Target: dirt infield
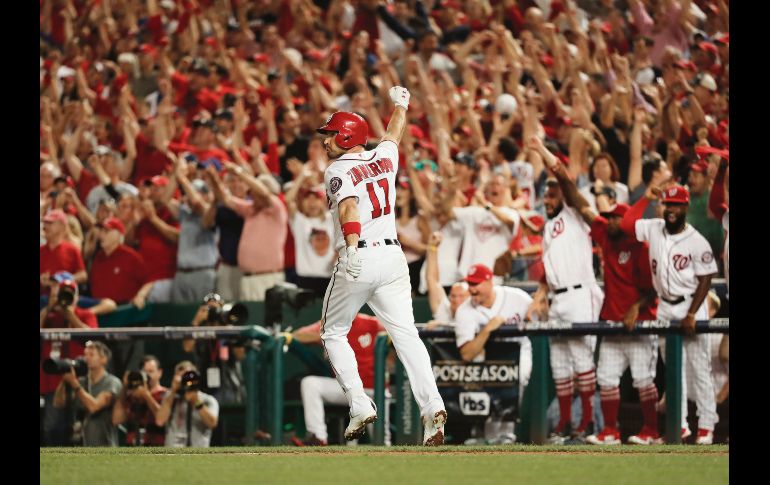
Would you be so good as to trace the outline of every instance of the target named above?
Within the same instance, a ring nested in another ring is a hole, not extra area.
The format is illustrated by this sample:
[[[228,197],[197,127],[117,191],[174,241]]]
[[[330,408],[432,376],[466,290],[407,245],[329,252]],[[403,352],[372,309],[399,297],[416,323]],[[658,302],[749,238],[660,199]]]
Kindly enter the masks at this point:
[[[299,447],[286,446],[256,447],[181,448],[177,449],[165,448],[41,448],[41,454],[96,454],[119,455],[145,454],[152,455],[228,455],[243,456],[262,455],[267,456],[290,455],[351,455],[372,456],[447,455],[554,455],[560,454],[597,456],[602,455],[622,455],[626,454],[641,455],[703,454],[721,456],[729,456],[729,445],[696,446],[690,445],[660,445],[650,446],[628,445],[608,447],[584,446],[520,445],[494,446],[463,446],[459,445],[428,448],[417,446],[395,446],[386,448],[377,446],[357,446]]]

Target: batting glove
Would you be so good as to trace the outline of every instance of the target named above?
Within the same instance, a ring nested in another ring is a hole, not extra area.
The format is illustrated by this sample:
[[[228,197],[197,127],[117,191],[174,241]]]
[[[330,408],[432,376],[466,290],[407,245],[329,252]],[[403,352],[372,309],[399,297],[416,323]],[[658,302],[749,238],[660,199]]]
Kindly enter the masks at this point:
[[[410,98],[410,92],[405,88],[401,86],[394,86],[389,89],[389,94],[392,101],[398,106],[408,109],[409,102]]]
[[[346,271],[351,277],[355,279],[361,274],[362,268],[362,263],[358,252],[356,246],[348,246],[346,249],[347,254],[347,258]]]

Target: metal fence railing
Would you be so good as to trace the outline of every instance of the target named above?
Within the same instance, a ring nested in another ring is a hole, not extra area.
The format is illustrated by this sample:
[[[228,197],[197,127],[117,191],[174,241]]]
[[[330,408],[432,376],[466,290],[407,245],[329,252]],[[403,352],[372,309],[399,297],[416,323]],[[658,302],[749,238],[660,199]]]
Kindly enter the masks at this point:
[[[270,444],[277,445],[283,443],[284,395],[285,339],[261,326],[221,327],[134,327],[87,329],[40,329],[40,340],[58,341],[99,339],[109,341],[123,341],[137,339],[181,340],[187,338],[203,339],[242,338],[249,342],[243,367],[246,387],[245,434],[247,444],[254,444],[254,433],[259,427],[269,430],[271,435]],[[665,358],[666,368],[674,370],[665,374],[666,406],[666,443],[681,443],[682,354],[683,336],[679,323],[662,320],[638,322],[634,331],[629,334],[621,322],[605,322],[579,323],[551,321],[527,323],[524,328],[505,326],[494,332],[490,341],[504,341],[511,337],[528,336],[532,344],[532,372],[527,387],[530,422],[529,442],[540,444],[546,441],[548,430],[546,415],[550,382],[548,337],[558,335],[613,335],[658,334],[666,337]],[[422,428],[418,409],[413,399],[407,377],[399,361],[396,367],[393,398],[396,403],[395,419],[397,443],[420,443]],[[387,378],[386,360],[390,347],[388,336],[381,333],[375,341],[375,401],[379,409],[384,409]],[[419,333],[429,349],[438,342],[454,340],[455,336],[452,329],[423,330]],[[729,318],[696,322],[696,333],[729,333]],[[385,420],[379,420],[375,423],[374,444],[384,444]]]

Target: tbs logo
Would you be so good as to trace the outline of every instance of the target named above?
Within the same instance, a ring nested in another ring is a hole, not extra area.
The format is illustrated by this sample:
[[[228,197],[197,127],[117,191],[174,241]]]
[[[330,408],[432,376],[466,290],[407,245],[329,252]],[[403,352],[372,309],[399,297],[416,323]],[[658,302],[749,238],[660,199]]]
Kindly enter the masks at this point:
[[[485,416],[489,415],[490,409],[490,395],[484,392],[464,392],[459,394],[459,401],[462,412],[465,415],[472,415]]]

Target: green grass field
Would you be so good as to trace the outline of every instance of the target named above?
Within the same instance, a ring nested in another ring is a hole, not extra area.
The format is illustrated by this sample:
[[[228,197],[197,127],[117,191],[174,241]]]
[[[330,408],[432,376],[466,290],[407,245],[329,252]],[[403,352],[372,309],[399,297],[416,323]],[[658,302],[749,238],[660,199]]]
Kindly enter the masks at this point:
[[[728,483],[728,446],[719,445],[703,447],[688,446],[554,447],[517,445],[488,447],[448,446],[430,449],[410,446],[384,448],[371,446],[311,448],[276,447],[254,447],[187,449],[150,448],[146,449],[40,448],[40,484],[80,484],[147,483],[177,484],[210,483],[302,483],[307,484],[326,483],[349,484],[353,483],[428,484],[468,483],[581,484],[724,484]]]

